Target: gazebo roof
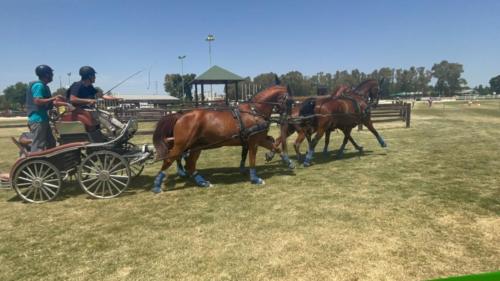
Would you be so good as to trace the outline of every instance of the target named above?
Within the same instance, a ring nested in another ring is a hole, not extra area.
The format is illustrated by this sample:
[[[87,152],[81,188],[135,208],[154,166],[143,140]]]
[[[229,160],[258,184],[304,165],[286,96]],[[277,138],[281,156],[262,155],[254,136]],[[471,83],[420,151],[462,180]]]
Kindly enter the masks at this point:
[[[230,82],[235,82],[245,80],[240,76],[235,74],[225,69],[215,65],[202,74],[195,78],[191,83],[194,84],[224,84]]]

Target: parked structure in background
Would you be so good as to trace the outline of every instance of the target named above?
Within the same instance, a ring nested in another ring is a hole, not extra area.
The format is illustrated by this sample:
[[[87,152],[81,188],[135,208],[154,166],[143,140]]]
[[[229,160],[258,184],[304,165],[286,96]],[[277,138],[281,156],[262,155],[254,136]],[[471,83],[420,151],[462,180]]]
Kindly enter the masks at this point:
[[[178,103],[179,99],[175,97],[168,95],[162,94],[164,95],[139,94],[135,94],[131,95],[127,94],[114,94],[114,96],[119,98],[122,100],[114,101],[109,101],[99,100],[99,106],[105,108],[113,107],[130,108],[132,109],[135,108],[139,109],[144,108],[166,108],[168,105]]]

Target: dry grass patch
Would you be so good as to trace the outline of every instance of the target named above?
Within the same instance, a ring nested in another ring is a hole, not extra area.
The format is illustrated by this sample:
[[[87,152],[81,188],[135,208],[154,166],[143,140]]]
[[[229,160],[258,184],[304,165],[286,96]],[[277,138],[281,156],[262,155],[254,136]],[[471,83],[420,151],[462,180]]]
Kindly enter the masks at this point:
[[[312,280],[421,280],[445,276],[494,271],[500,268],[500,244],[499,237],[500,193],[498,178],[500,153],[495,145],[500,137],[500,103],[482,102],[480,108],[468,108],[459,103],[447,103],[444,110],[438,106],[429,109],[422,104],[416,104],[411,129],[404,129],[404,123],[376,124],[389,145],[387,149],[380,148],[367,129],[353,135],[367,150],[362,156],[349,146],[344,159],[326,158],[317,152],[313,167],[288,171],[278,160],[265,164],[262,149],[258,156],[258,172],[268,183],[261,188],[248,183],[248,176],[240,176],[238,169],[240,148],[226,148],[203,152],[199,162],[199,169],[216,187],[200,190],[190,181],[170,176],[166,186],[170,189],[157,196],[149,192],[158,164],[146,168],[145,174],[135,181],[127,194],[112,200],[92,200],[74,186],[65,190],[59,201],[41,205],[32,205],[19,202],[12,191],[0,191],[0,276],[2,280]],[[15,146],[1,137],[0,168],[6,170],[16,157]],[[336,150],[340,144],[341,135],[336,133],[332,135],[331,149]],[[135,142],[149,142],[148,137],[139,136]],[[12,129],[2,129],[1,134],[12,134]]]

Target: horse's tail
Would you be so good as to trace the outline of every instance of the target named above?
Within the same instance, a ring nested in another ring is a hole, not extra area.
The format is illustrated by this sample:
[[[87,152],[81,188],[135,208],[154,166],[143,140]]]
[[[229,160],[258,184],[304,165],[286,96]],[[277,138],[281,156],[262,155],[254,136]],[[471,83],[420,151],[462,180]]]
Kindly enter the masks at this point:
[[[178,113],[173,113],[162,117],[158,122],[154,131],[153,136],[153,143],[156,150],[156,156],[157,160],[159,160],[166,156],[170,147],[169,146],[169,142],[165,139],[174,137],[174,127],[176,123],[182,114]]]

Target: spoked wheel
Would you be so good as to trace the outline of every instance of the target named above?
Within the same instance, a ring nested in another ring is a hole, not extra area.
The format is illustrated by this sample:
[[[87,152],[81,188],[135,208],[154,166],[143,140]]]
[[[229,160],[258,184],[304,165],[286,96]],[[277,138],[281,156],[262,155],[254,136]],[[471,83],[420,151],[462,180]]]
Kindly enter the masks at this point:
[[[102,150],[93,153],[87,156],[82,162],[78,170],[78,181],[83,190],[93,197],[98,198],[112,198],[117,196],[127,189],[130,181],[131,172],[127,161],[123,157],[116,153],[109,151]]]
[[[61,188],[61,177],[60,172],[54,165],[47,161],[43,160],[28,160],[28,161],[19,166],[14,173],[12,185],[18,195],[25,201],[33,203],[41,203],[53,200],[58,194]]]
[[[130,165],[131,176],[134,178],[140,176],[145,167],[145,163],[143,162],[141,163],[137,163]]]
[[[145,162],[140,162],[142,163],[137,163],[130,165],[131,176],[134,178],[139,176],[143,171],[145,167]],[[126,148],[128,151],[133,150],[138,150],[138,146],[132,143],[128,142],[126,144]]]

